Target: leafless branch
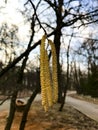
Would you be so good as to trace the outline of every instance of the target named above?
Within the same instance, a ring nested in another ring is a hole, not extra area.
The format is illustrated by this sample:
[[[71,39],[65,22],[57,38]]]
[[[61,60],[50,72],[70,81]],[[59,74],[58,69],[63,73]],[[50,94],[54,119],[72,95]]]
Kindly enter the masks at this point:
[[[98,19],[96,20],[89,22],[84,23],[77,27],[80,28],[82,26],[91,24],[96,23],[98,22]]]
[[[97,39],[86,37],[75,35],[73,35],[73,37],[76,37],[86,39],[91,40],[98,41],[98,39]],[[65,35],[67,36],[71,36],[70,34]]]
[[[42,25],[37,15],[36,10],[37,10],[38,6],[37,4],[37,8],[35,6],[32,1],[33,0],[28,0],[32,6],[34,10],[34,14],[36,15],[36,18],[40,26],[43,30],[46,35],[47,33],[45,29]]]
[[[56,29],[49,24],[44,22],[40,23],[43,24],[52,29],[53,30],[54,30]]]
[[[0,78],[2,76],[8,71],[12,68],[20,61],[21,61],[21,59],[27,55],[29,54],[27,53],[29,53],[39,45],[40,45],[41,41],[40,39],[38,42],[37,42],[33,45],[25,50],[20,56],[15,59],[12,63],[8,64],[8,66],[1,70],[0,74]],[[56,30],[54,30],[54,31],[47,35],[47,37],[49,37],[54,34]]]
[[[51,6],[49,7],[53,7],[52,8],[56,13],[57,11],[57,5],[56,2],[57,4],[56,0],[55,0],[53,4],[50,0],[43,0],[46,2]]]
[[[1,106],[6,100],[10,99],[10,96],[6,97],[8,98],[3,99],[0,103]]]

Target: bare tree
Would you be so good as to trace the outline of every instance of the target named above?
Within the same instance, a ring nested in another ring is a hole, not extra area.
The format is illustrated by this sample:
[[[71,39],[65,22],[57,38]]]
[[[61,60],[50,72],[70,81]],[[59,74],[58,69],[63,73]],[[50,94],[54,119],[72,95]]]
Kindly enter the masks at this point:
[[[60,57],[60,53],[61,39],[63,33],[63,29],[67,28],[68,27],[72,27],[73,24],[75,28],[78,27],[78,28],[82,26],[88,25],[95,22],[98,22],[98,17],[97,19],[98,11],[97,6],[90,8],[84,8],[89,1],[84,2],[84,0],[80,1],[79,0],[75,1],[71,0],[67,1],[61,0],[51,0],[53,1],[47,0],[38,0],[37,2],[37,6],[34,5],[36,5],[35,0],[28,0],[25,4],[25,5],[29,4],[32,8],[33,15],[30,20],[31,24],[32,35],[31,36],[30,41],[28,44],[28,46],[25,52],[23,53],[12,62],[5,68],[0,72],[0,76],[4,75],[7,71],[16,65],[20,60],[24,58],[21,69],[21,74],[19,75],[23,74],[24,69],[26,65],[26,62],[28,58],[30,52],[39,45],[40,45],[40,40],[34,44],[32,46],[31,43],[32,43],[34,34],[33,33],[35,33],[34,27],[38,26],[40,31],[41,28],[43,31],[47,36],[48,37],[53,36],[54,39],[53,40],[55,45],[57,57],[58,78],[59,92],[59,97],[58,102],[61,102],[62,100],[62,93],[60,79],[61,75],[59,57]],[[29,110],[31,102],[36,95],[35,96],[31,96],[33,97],[32,100],[27,101],[30,103],[28,107],[27,106],[27,110]],[[14,99],[14,106],[15,104],[15,100],[17,96],[17,93],[15,93],[15,98],[11,98]],[[39,8],[42,8],[43,5],[43,11],[40,12],[40,15],[39,12]],[[69,61],[69,45],[67,56]],[[21,129],[21,130],[24,129],[25,123],[24,123]],[[26,111],[25,116],[26,114],[25,118],[26,120],[27,113]],[[50,18],[50,17],[54,16],[54,19]],[[47,15],[51,13],[53,15]],[[50,13],[46,13],[49,12],[50,10]],[[86,9],[85,10],[85,11],[82,10]],[[78,23],[77,25],[75,24]]]
[[[1,48],[0,48],[2,52],[4,57],[4,62],[3,60],[4,64],[6,64],[7,66],[8,63],[13,61],[13,60],[16,56],[17,54],[15,48],[16,46],[18,49],[19,45],[18,42],[19,42],[17,34],[18,28],[16,25],[11,25],[11,28],[10,26],[9,28],[7,23],[3,23],[0,29],[0,42]]]

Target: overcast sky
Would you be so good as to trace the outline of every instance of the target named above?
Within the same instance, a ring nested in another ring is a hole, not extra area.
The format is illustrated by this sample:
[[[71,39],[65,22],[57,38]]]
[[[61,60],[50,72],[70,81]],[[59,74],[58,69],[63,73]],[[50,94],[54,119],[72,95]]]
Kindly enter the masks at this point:
[[[0,4],[1,9],[0,10],[0,26],[3,25],[1,24],[5,22],[8,23],[9,26],[13,24],[17,25],[19,28],[18,34],[20,35],[18,35],[21,41],[24,41],[24,38],[26,41],[26,36],[27,36],[29,31],[29,27],[30,27],[28,23],[26,23],[28,24],[24,23],[24,19],[22,15],[19,11],[19,9],[23,8],[23,2],[22,4],[21,0],[8,0],[7,5],[4,1],[5,0],[2,0],[2,2]]]
[[[19,29],[18,35],[20,39],[21,42],[24,43],[28,43],[29,38],[27,37],[31,34],[29,34],[30,28],[30,24],[28,23],[24,23],[24,18],[20,12],[19,13],[19,9],[25,8],[24,7],[23,2],[27,1],[25,0],[7,0],[7,5],[4,0],[2,0],[0,4],[0,26],[5,22],[9,24],[9,25],[13,24],[18,25]],[[92,32],[96,35],[93,36],[97,37],[96,34],[98,34],[98,30],[96,26],[95,30],[92,26],[87,27],[89,28],[81,27],[81,28],[74,31],[78,32],[78,36],[88,37],[90,32]],[[72,40],[73,44],[70,45],[74,47],[76,47],[76,44],[79,44],[76,39],[77,38],[73,39]],[[65,40],[66,45],[68,45],[70,37],[67,37]],[[69,32],[70,35],[70,29],[67,28],[67,33]],[[80,41],[83,39],[79,38]],[[38,37],[41,38],[41,35]],[[39,32],[40,34],[42,33],[40,32]],[[63,46],[62,47],[63,49]],[[35,52],[36,54],[36,51]]]

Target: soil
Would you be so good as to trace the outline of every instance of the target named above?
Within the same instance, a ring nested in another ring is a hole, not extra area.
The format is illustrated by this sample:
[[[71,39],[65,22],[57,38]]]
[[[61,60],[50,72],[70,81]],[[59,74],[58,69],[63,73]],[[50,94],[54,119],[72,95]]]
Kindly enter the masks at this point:
[[[29,112],[27,121],[26,125],[25,130],[98,130],[98,122],[95,121],[87,117],[83,114],[80,112],[76,110],[72,107],[66,104],[65,104],[64,108],[62,112],[58,111],[59,110],[60,104],[56,104],[47,112],[46,113],[43,109],[40,101],[35,101],[37,102],[33,102],[31,108]],[[16,112],[15,114],[15,118],[13,122],[13,124],[11,130],[19,130],[19,126],[22,115],[22,112]],[[2,111],[4,112],[0,113],[0,130],[4,130],[4,127],[6,123],[7,119],[8,113],[7,111]]]

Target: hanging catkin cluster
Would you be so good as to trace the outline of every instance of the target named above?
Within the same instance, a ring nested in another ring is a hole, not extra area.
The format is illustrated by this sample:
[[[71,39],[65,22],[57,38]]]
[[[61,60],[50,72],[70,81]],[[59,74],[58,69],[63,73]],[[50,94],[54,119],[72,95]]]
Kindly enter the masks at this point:
[[[52,76],[51,78],[49,63],[48,54],[46,48],[45,50],[45,45],[46,37],[45,34],[42,38],[41,42],[40,53],[40,73],[41,87],[42,103],[42,104],[46,112],[50,106],[51,107],[53,104],[54,103],[57,101],[58,97],[58,89],[57,74],[57,63],[56,58],[57,60],[56,55],[55,46],[53,42],[50,40],[48,40],[48,44],[51,46],[52,54]]]

